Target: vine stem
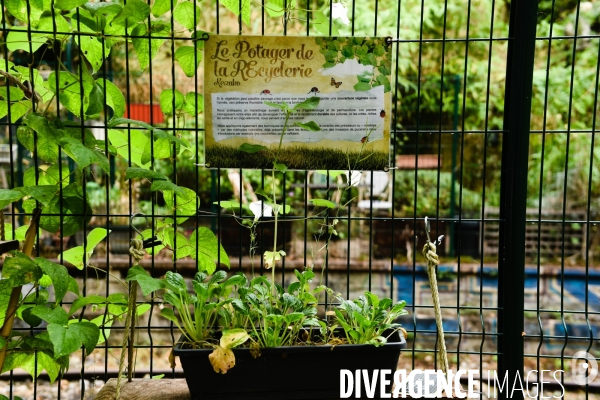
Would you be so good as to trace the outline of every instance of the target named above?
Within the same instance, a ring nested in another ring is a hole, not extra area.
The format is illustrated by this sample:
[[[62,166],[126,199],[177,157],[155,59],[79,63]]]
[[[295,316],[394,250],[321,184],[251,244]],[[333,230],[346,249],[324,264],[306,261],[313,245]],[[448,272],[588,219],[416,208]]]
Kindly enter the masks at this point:
[[[286,116],[279,143],[275,157],[272,170],[272,187],[273,201],[274,223],[274,239],[272,261],[273,262],[272,269],[272,300],[275,304],[276,291],[275,282],[275,257],[277,245],[278,215],[279,212],[278,207],[276,200],[276,192],[275,173],[276,167],[275,167],[279,160],[279,156],[281,151],[282,146],[283,138],[287,130],[290,115],[290,111],[286,110],[285,114]]]
[[[5,320],[3,325],[0,329],[0,336],[8,342],[8,340],[12,331],[15,316],[18,307],[21,294],[22,286],[19,286],[12,289],[9,301],[7,307]],[[26,234],[22,252],[27,256],[31,257],[36,236],[38,231],[39,221],[41,214],[41,210],[36,208],[30,221]],[[6,358],[8,347],[8,343],[0,351],[0,371],[3,369]]]

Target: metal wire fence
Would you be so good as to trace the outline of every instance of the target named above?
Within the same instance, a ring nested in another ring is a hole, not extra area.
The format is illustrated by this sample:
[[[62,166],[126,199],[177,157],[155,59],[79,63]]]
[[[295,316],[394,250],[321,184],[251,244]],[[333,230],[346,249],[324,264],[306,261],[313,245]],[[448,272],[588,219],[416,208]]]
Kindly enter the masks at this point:
[[[569,398],[594,398],[595,385],[576,386],[570,378],[570,359],[577,349],[599,356],[593,342],[598,330],[598,205],[596,125],[599,77],[600,5],[592,2],[554,0],[526,3],[468,0],[348,1],[343,4],[349,23],[334,14],[334,2],[292,1],[255,3],[193,0],[193,29],[223,34],[368,36],[391,37],[394,43],[393,54],[391,170],[361,172],[358,186],[341,193],[347,181],[328,172],[286,171],[277,185],[282,200],[293,209],[283,220],[276,239],[286,253],[278,279],[288,283],[294,270],[310,266],[323,275],[323,283],[351,298],[367,290],[408,303],[409,314],[401,321],[408,334],[409,347],[402,353],[399,369],[437,368],[436,333],[431,296],[421,249],[425,241],[424,217],[430,217],[434,237],[442,236],[438,280],[451,369],[478,369],[483,384],[489,371],[508,372],[509,382],[531,370],[564,370],[559,379]],[[118,36],[109,30],[109,14],[93,14],[103,3],[94,3],[87,10],[106,30],[97,39],[103,61],[96,67],[86,59],[86,14],[69,14],[53,0],[36,14],[36,2],[2,0],[2,69],[14,75],[13,65],[39,70],[40,86],[62,69],[84,81],[84,66],[95,71],[94,80],[113,83],[124,95],[124,116],[142,121],[192,143],[192,157],[160,157],[152,141],[150,163],[176,183],[197,193],[193,214],[181,214],[148,184],[125,179],[125,170],[137,163],[135,145],[120,155],[111,136],[114,107],[104,96],[104,109],[84,121],[56,95],[44,101],[45,110],[73,123],[85,138],[85,128],[103,143],[110,164],[108,169],[79,170],[59,149],[58,176],[83,182],[83,232],[64,235],[69,213],[60,207],[55,214],[60,229],[39,234],[36,253],[63,263],[63,251],[86,242],[88,233],[96,226],[110,231],[81,271],[69,266],[85,294],[108,296],[127,291],[115,278],[123,279],[133,262],[128,253],[129,239],[145,228],[153,234],[163,219],[173,218],[175,231],[187,236],[200,226],[212,229],[231,258],[231,270],[265,272],[262,252],[272,245],[275,234],[269,221],[259,224],[252,242],[248,227],[214,202],[234,199],[241,206],[254,198],[256,189],[271,185],[268,171],[203,168],[203,113],[181,119],[163,111],[161,93],[171,90],[203,93],[203,79],[201,31],[189,36],[174,12],[179,2],[148,1],[148,5],[167,4],[162,16],[147,15],[135,23],[147,30],[124,29],[121,43],[107,51],[106,44]],[[26,398],[90,398],[110,377],[116,377],[123,327],[118,322],[90,356],[72,357],[64,379],[79,381],[75,386],[60,380],[50,386],[45,375],[31,384],[22,384],[30,376],[19,370],[2,374],[1,394]],[[160,300],[150,300],[151,310],[136,323],[136,376],[181,377],[181,369],[171,367],[167,356],[178,335],[172,325],[157,315]],[[4,143],[0,149],[0,183],[5,188],[17,188],[31,181],[41,185],[47,163],[21,143],[19,109],[8,105],[1,123]],[[172,269],[191,279],[197,268],[197,261],[161,249],[140,262],[154,278]],[[4,221],[13,238],[31,213],[23,204],[4,209]],[[197,72],[188,77],[181,69],[178,48],[192,45]],[[309,199],[330,198],[347,207],[325,214],[315,213]],[[107,317],[108,310],[85,307],[79,318]],[[10,34],[23,33],[30,51],[10,45]],[[144,127],[129,126],[123,132],[125,142],[133,143]],[[19,11],[31,18],[50,17],[51,24],[23,24]],[[11,80],[4,75],[2,98],[9,103]],[[326,228],[334,222],[336,234],[329,238]],[[58,40],[56,46],[47,46],[47,34]],[[146,216],[131,223],[130,217],[140,211]],[[18,330],[33,333],[37,328],[21,325]],[[317,10],[327,18],[317,22]]]

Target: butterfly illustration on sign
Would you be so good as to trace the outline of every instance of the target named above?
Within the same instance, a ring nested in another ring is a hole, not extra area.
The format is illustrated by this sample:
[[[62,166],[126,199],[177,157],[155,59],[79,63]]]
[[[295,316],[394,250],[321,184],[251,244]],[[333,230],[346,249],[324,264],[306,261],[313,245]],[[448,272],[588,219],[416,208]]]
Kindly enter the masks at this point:
[[[331,81],[331,86],[336,86],[334,87],[339,88],[342,84],[341,80],[340,82],[336,82],[336,81],[332,76]]]

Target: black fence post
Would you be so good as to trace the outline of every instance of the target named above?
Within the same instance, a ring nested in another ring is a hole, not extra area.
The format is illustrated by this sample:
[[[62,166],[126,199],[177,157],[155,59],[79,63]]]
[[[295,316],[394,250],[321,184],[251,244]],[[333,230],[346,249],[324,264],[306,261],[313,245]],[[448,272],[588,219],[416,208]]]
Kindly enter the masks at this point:
[[[504,128],[502,164],[501,203],[500,209],[499,276],[498,298],[500,310],[499,315],[499,346],[498,373],[502,380],[507,375],[509,389],[513,384],[518,375],[523,378],[524,362],[524,295],[526,211],[528,160],[533,70],[534,66],[537,14],[537,1],[515,1],[510,3],[510,13],[509,42],[506,79]],[[510,397],[510,390],[501,394],[502,398]]]

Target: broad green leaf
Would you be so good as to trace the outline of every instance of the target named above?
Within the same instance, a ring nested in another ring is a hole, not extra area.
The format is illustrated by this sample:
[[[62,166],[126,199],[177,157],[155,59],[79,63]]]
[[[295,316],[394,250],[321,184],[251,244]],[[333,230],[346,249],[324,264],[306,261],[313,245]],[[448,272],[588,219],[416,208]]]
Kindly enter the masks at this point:
[[[149,162],[142,162],[142,158],[145,153],[144,150],[149,143],[149,138],[142,132],[138,130],[131,130],[129,135],[122,131],[113,129],[108,130],[108,137],[110,142],[117,150],[118,155],[122,157],[127,161],[131,158],[132,164],[142,167],[149,168],[150,164]]]
[[[312,11],[311,13],[314,19],[312,22],[315,29],[320,33],[325,36],[330,36],[329,28],[330,26],[330,21],[328,17],[321,11]],[[339,32],[335,24],[331,24],[331,36],[339,36]]]
[[[270,17],[275,18],[283,16],[286,10],[284,7],[283,0],[270,0],[266,2],[264,7]]]
[[[199,49],[192,46],[181,46],[176,49],[175,54],[175,59],[180,65],[182,69],[186,76],[191,77],[195,76],[197,70],[202,59],[202,51]]]
[[[142,291],[145,296],[157,290],[163,289],[165,285],[163,281],[152,277],[141,267],[139,266],[134,266],[128,270],[126,281],[137,281]]]
[[[71,10],[84,4],[88,1],[86,0],[55,0],[54,4],[55,8],[57,8],[63,10]]]
[[[90,222],[92,211],[88,198],[84,202],[83,195],[83,189],[80,183],[73,183],[66,186],[63,190],[63,195],[60,199],[57,195],[48,206],[44,207],[40,223],[41,228],[53,233],[57,232],[60,229],[65,237],[69,236],[82,229],[85,224]],[[60,215],[64,216],[61,223]]]
[[[25,225],[20,227],[15,230],[15,235],[14,239],[17,240],[21,241],[25,240],[26,234],[28,229],[28,225]],[[41,235],[41,228],[38,235]]]
[[[83,260],[84,250],[82,246],[77,246],[62,252],[62,259],[67,262],[73,265],[78,269],[83,270],[84,266]]]
[[[180,274],[171,271],[167,271],[164,281],[166,288],[178,294],[183,294],[187,293],[187,286],[183,278]]]
[[[132,36],[149,36],[147,37],[137,37],[132,39],[132,42],[137,55],[141,70],[145,71],[157,54],[165,39],[158,38],[158,40],[150,37],[167,37],[171,35],[170,29],[161,21],[152,21],[151,26],[152,27],[149,33],[146,24],[140,24],[136,26],[132,32]]]
[[[161,309],[160,311],[160,315],[165,318],[177,324],[179,324],[179,322],[177,318],[174,313],[173,309],[165,307],[166,308]]]
[[[92,16],[91,12],[84,7],[80,7],[76,12],[70,14],[71,19],[74,26],[78,28],[82,32],[90,33],[90,36],[98,36],[97,33],[102,30],[102,25],[103,19],[98,17]]]
[[[174,18],[178,22],[184,27],[192,31],[198,23],[201,12],[200,8],[193,3],[189,1],[183,1],[176,6],[173,13]]]
[[[80,293],[79,290],[79,286],[77,282],[73,277],[69,276],[68,279],[68,291],[77,295],[78,297]]]
[[[106,95],[106,103],[113,111],[115,117],[119,118],[123,116],[125,111],[125,100],[123,94],[119,88],[113,83],[105,79],[98,78],[96,82],[104,91]]]
[[[20,101],[18,102],[13,103],[10,105],[11,119],[11,123],[15,123],[31,109],[31,102],[29,101]]]
[[[239,328],[235,329],[224,330],[222,336],[220,340],[220,346],[226,349],[232,349],[246,342],[250,337],[244,329]]]
[[[171,228],[172,229],[166,229],[163,238],[163,242],[166,246],[168,244],[173,250],[173,259],[179,259],[191,255],[193,251],[193,247],[191,246],[189,241],[182,233],[178,232]]]
[[[190,143],[186,140],[178,137],[170,133],[165,132],[159,129],[154,129],[152,133],[153,137],[157,141],[161,139],[165,139],[171,144],[175,144],[178,149],[190,149],[191,147]]]
[[[155,0],[151,10],[153,15],[158,18],[159,17],[166,13],[166,12],[171,10],[171,3],[174,7],[178,5],[177,4],[178,0]]]
[[[134,26],[136,23],[141,22],[146,20],[150,14],[150,6],[146,2],[139,0],[128,0],[126,4],[116,17],[115,17],[111,23],[111,25],[126,25],[130,27]]]
[[[97,345],[104,343],[110,336],[113,319],[107,316],[101,315],[89,321],[99,327],[100,332],[98,341]]]
[[[35,262],[45,274],[49,276],[52,281],[54,288],[55,294],[55,298],[56,304],[63,300],[64,297],[68,290],[69,284],[69,275],[67,269],[63,265],[57,264],[47,260],[47,259],[38,257],[34,260]]]
[[[50,204],[53,200],[59,189],[58,185],[39,185],[37,186],[26,186],[14,189],[20,191],[26,195],[31,197],[46,206]]]
[[[48,275],[44,274],[40,279],[39,281],[39,285],[42,287],[48,287],[52,285],[52,281],[50,277]]]
[[[89,98],[89,105],[85,113],[86,119],[97,119],[104,110],[105,106],[105,96],[102,88],[98,85],[94,83],[94,86]]]
[[[168,138],[164,137],[155,138],[153,142],[150,141],[146,142],[146,146],[142,155],[141,160],[142,163],[150,163],[153,156],[154,160],[163,159],[167,159],[171,158],[172,152],[173,147],[171,142]]]
[[[136,312],[137,316],[140,316],[144,314],[151,309],[151,305],[149,304],[141,304],[136,307]]]
[[[130,167],[126,169],[125,178],[127,180],[132,179],[136,179],[141,178],[139,179],[158,180],[168,180],[168,178],[163,174],[157,171],[141,168]]]
[[[4,87],[0,87],[0,98],[4,99],[8,101],[13,102],[20,100],[25,96],[24,92],[20,88],[13,86],[2,86]],[[23,77],[22,79],[28,79]]]
[[[56,380],[59,375],[61,368],[61,364],[48,354],[44,351],[42,351],[37,353],[38,371],[38,375],[44,370],[47,372],[50,379],[50,383],[52,383]]]
[[[205,227],[200,227],[195,231],[194,231],[190,237],[190,245],[195,249],[192,255],[193,258],[197,252],[198,254],[198,260],[200,265],[200,255],[204,256],[203,258],[204,262],[207,258],[210,260],[209,267],[205,269],[208,274],[212,274],[216,269],[216,263],[218,262],[230,268],[230,261],[228,256],[221,244],[218,241],[214,233],[209,229]]]
[[[69,137],[62,137],[59,142],[66,154],[74,160],[78,165],[80,169],[85,168],[92,164],[97,164],[108,174],[110,174],[110,167],[109,162],[105,155],[96,150],[89,149],[79,140]]]
[[[5,258],[2,273],[2,278],[11,280],[13,287],[36,282],[42,277],[43,273],[41,269],[27,256],[21,253],[16,253],[15,256]]]
[[[91,35],[75,35],[76,41],[79,46],[81,51],[92,67],[92,71],[95,73],[100,70],[104,61],[109,55],[111,47],[107,46],[103,46],[101,39],[102,38]],[[93,30],[89,29],[90,33]]]
[[[27,372],[33,377],[35,373],[35,353],[31,352],[9,351],[6,356],[5,362],[1,372],[4,373],[19,368],[23,369]]]
[[[8,205],[14,202],[19,200],[24,197],[24,193],[18,190],[0,189],[0,208],[4,208]]]
[[[62,307],[58,306],[51,308],[47,307],[44,305],[39,305],[31,309],[31,314],[32,314],[49,323],[64,325],[68,324],[68,316],[66,312]]]
[[[194,191],[190,189],[182,187],[182,188],[186,195],[176,194],[175,192],[167,190],[163,191],[163,196],[167,207],[175,212],[177,223],[179,224],[191,217],[197,215],[197,207],[199,207],[199,201]]]
[[[292,324],[301,320],[304,316],[304,314],[300,312],[294,312],[284,316],[285,323]]]
[[[96,17],[96,15],[101,15],[107,17],[113,17],[117,15],[122,9],[122,5],[115,2],[97,2],[99,3],[91,2],[86,2],[82,8],[88,11],[92,17]]]
[[[250,8],[251,0],[241,0],[241,7],[242,21],[248,26],[250,26]],[[220,3],[237,16],[241,15],[240,14],[240,0],[220,0]]]
[[[12,290],[12,281],[8,279],[0,280],[0,327],[4,324],[6,313]]]
[[[68,329],[61,324],[49,324],[47,327],[47,331],[54,348],[55,357],[67,356],[80,349],[81,347],[81,343],[75,331]]]
[[[4,348],[7,344],[6,340],[4,338],[0,337],[0,350]]]
[[[43,0],[6,0],[4,4],[11,14],[25,25],[30,25],[36,28],[44,8]],[[19,27],[11,27],[15,29]]]
[[[314,96],[307,99],[302,102],[297,104],[294,106],[294,110],[305,109],[310,110],[314,109],[319,106],[320,98],[316,96]]]
[[[274,163],[274,168],[279,171],[283,173],[285,173],[287,170],[287,166],[284,164],[278,163]]]
[[[182,93],[176,90],[166,89],[161,92],[160,97],[160,107],[162,111],[165,115],[171,115],[175,112],[180,110],[183,106],[184,101],[184,97]]]
[[[194,92],[188,92],[185,96],[185,101],[183,109],[185,112],[191,116],[199,115],[203,110],[203,102],[204,98],[201,94]]]
[[[9,107],[8,103],[5,101],[0,101],[0,118],[4,118],[8,113]]]
[[[87,236],[86,251],[90,258],[96,246],[103,240],[104,240],[110,231],[99,227],[95,227]]]
[[[60,103],[71,112],[81,118],[81,110],[85,113],[89,105],[89,97],[95,85],[92,77],[88,74],[82,74],[83,78],[81,84],[78,76],[66,71],[62,71],[58,73],[58,88],[57,83],[56,71],[49,74],[48,83],[49,89],[58,96]],[[81,86],[83,86],[83,94],[81,91]]]
[[[243,285],[247,282],[247,278],[243,275],[241,273],[233,276],[228,279],[223,284],[225,287],[230,286],[239,285]]]
[[[183,187],[177,185],[170,181],[166,180],[155,180],[151,185],[150,191],[165,191],[165,190],[174,192],[179,195],[185,196],[186,194]]]
[[[304,123],[298,122],[294,123],[294,125],[306,130],[311,131],[320,131],[321,129],[318,124],[313,121],[311,121]]]
[[[50,338],[54,346],[55,357],[70,355],[77,350],[83,345],[86,350],[86,354],[90,354],[97,344],[99,336],[99,330],[96,325],[88,321],[72,323],[67,327],[57,324],[49,324],[47,328]]]
[[[69,316],[73,316],[73,314],[85,306],[92,304],[105,304],[107,301],[107,299],[101,296],[95,295],[91,295],[86,297],[78,297],[73,303],[69,311]]]
[[[43,160],[47,162],[56,162],[59,155],[59,150],[58,137],[62,135],[60,129],[50,123],[48,119],[33,113],[29,113],[25,119],[25,122],[30,129],[19,129],[17,135],[20,142],[32,153],[37,151],[37,155]],[[37,132],[37,141],[32,131]]]
[[[256,145],[247,143],[243,143],[238,149],[239,150],[248,153],[256,153],[260,151],[267,150],[268,150],[268,148],[264,146],[260,145]]]
[[[48,164],[40,165],[37,169],[37,183],[36,180],[36,167],[33,166],[25,171],[23,179],[23,186],[48,185],[57,185],[61,183],[63,187],[68,186],[69,169],[66,164],[57,164],[47,165]],[[62,172],[62,182],[58,175]]]
[[[313,205],[317,206],[321,206],[333,209],[337,207],[337,206],[335,203],[325,199],[311,199],[310,201]]]

